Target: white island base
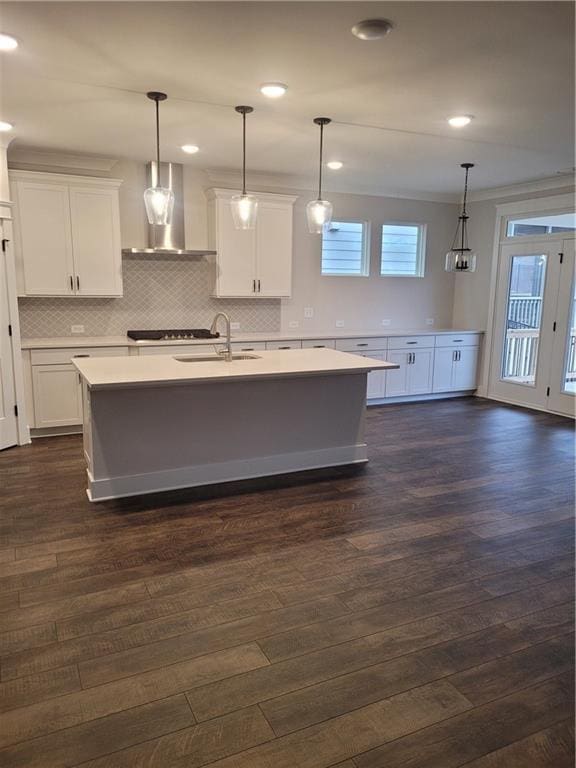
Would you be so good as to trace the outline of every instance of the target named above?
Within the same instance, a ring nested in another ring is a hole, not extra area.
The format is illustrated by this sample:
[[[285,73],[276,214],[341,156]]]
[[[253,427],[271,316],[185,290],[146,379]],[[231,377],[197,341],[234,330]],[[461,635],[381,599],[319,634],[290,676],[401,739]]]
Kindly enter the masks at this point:
[[[206,381],[183,385],[92,389],[84,385],[84,449],[88,467],[88,497],[93,501],[181,488],[367,461],[364,427],[366,392],[366,373],[241,381]]]

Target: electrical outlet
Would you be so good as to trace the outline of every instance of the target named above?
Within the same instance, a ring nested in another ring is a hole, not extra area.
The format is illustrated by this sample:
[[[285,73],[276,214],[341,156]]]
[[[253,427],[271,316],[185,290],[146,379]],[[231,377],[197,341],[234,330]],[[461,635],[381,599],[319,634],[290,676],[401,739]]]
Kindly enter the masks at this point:
[[[307,319],[312,319],[314,316],[314,309],[311,307],[305,307],[303,311],[304,318]]]
[[[292,328],[298,328],[299,326],[299,321],[295,320],[291,320],[293,321],[289,321],[289,327]]]
[[[345,324],[343,320],[336,320],[335,326],[340,328],[344,327]]]
[[[386,318],[381,321],[382,326],[390,326],[391,324],[391,319]]]
[[[240,330],[241,324],[238,322],[231,322],[230,325],[231,330]]]
[[[72,325],[71,328],[71,332],[74,334],[84,334],[85,330],[85,326],[83,325]]]
[[[427,318],[425,322],[426,322],[426,325],[434,325],[434,318]]]

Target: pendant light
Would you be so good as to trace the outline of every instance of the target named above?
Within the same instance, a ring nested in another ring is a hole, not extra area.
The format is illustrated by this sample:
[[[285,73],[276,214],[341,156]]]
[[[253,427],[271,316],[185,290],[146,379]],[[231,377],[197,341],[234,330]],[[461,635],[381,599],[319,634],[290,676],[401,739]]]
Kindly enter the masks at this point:
[[[476,268],[476,255],[468,246],[467,224],[469,217],[466,209],[468,186],[468,180],[469,170],[474,167],[474,163],[462,163],[460,167],[465,168],[465,180],[462,211],[458,219],[458,223],[450,251],[446,255],[445,270],[448,272],[474,272]]]
[[[257,198],[252,195],[247,194],[246,189],[246,115],[254,112],[253,107],[249,106],[236,106],[235,111],[242,115],[243,125],[242,154],[243,152],[242,179],[242,193],[231,198],[231,208],[235,229],[247,230],[254,229],[256,222],[258,203]]]
[[[317,117],[312,121],[320,127],[319,168],[318,198],[308,203],[306,209],[309,231],[314,234],[319,234],[323,232],[324,227],[330,223],[332,217],[333,205],[328,201],[322,199],[322,180],[323,158],[323,134],[324,126],[330,123],[332,119],[325,117]]]
[[[156,116],[156,172],[155,185],[145,190],[144,195],[144,199],[147,216],[149,223],[155,225],[170,225],[174,203],[174,194],[172,190],[161,186],[160,143],[159,116],[159,102],[167,99],[167,94],[160,92],[149,92],[145,95],[151,100],[155,102]]]

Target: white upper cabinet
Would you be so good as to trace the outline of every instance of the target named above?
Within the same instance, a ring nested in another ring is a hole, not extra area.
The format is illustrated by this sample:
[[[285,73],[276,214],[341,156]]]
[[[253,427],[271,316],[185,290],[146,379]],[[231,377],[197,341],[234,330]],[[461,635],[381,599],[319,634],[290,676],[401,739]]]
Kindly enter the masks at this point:
[[[256,227],[252,230],[238,230],[234,227],[230,206],[230,198],[236,193],[230,190],[213,189],[208,191],[211,245],[217,251],[213,295],[219,297],[245,297],[256,298],[289,297],[291,293],[292,265],[292,233],[293,207],[296,197],[264,193],[257,193],[259,203]]]
[[[72,241],[76,281],[76,292],[80,295],[99,296],[122,295],[122,272],[118,194],[116,189],[105,189],[90,187],[71,187],[69,191],[72,228]]]
[[[18,288],[19,296],[122,296],[122,272],[118,189],[121,183],[117,180],[23,171],[11,171],[9,175],[15,207],[14,215]]]

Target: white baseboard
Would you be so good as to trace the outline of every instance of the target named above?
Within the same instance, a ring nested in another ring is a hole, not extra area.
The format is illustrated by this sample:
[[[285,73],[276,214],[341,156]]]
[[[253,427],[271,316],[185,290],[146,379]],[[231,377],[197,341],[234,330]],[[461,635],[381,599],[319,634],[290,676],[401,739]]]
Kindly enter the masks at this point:
[[[358,464],[368,462],[366,443],[359,443],[354,445],[249,459],[185,467],[172,470],[165,470],[144,474],[94,480],[88,470],[88,498],[94,502],[130,496],[241,480],[351,464]]]
[[[44,437],[81,434],[83,430],[82,425],[74,425],[70,426],[41,428],[32,428],[30,431],[30,437],[33,439]]]
[[[415,402],[423,402],[461,397],[474,396],[475,390],[468,390],[466,391],[454,391],[421,395],[400,396],[396,397],[374,398],[367,401],[367,406],[378,405],[382,405]]]

